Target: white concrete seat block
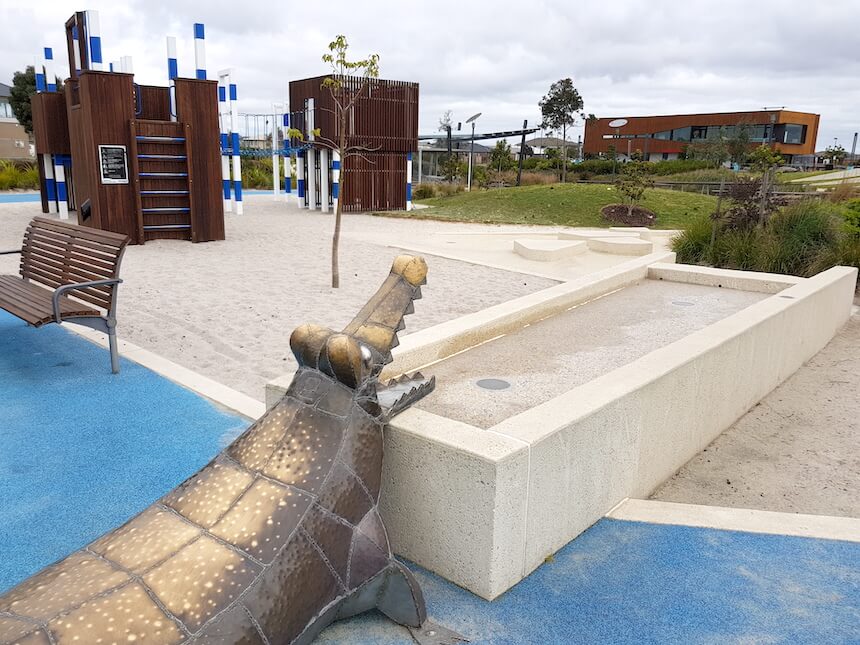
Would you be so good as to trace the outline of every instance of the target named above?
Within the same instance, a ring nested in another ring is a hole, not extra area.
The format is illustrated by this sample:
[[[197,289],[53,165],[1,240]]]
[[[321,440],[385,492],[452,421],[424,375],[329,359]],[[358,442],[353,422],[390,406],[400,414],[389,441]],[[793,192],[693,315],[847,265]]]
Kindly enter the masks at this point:
[[[651,253],[653,249],[653,242],[630,237],[605,237],[603,238],[594,238],[587,241],[588,248],[593,251],[622,255],[643,256]]]
[[[622,234],[625,234],[631,237],[639,237],[647,240],[651,238],[652,229],[643,226],[641,227],[629,227],[615,226],[613,227],[609,227],[609,231]]]
[[[561,240],[587,240],[596,238],[613,237],[639,237],[639,234],[634,232],[630,233],[615,232],[606,230],[593,231],[593,230],[573,230],[559,232],[557,237]]]
[[[571,258],[587,251],[589,245],[584,241],[570,241],[522,238],[514,241],[514,252],[527,259],[544,262],[548,262]]]

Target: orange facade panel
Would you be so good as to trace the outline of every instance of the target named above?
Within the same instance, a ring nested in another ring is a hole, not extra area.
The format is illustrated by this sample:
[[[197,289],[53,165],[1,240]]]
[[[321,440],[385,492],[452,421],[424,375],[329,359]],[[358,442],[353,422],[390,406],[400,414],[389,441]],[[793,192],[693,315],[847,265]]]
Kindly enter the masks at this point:
[[[708,129],[728,128],[746,126],[753,132],[753,144],[761,142],[771,143],[780,152],[790,155],[814,154],[820,116],[816,114],[784,110],[761,111],[655,116],[627,117],[624,125],[620,127],[609,126],[618,118],[602,118],[586,122],[583,153],[595,155],[608,152],[612,144],[622,155],[628,148],[642,152],[678,154],[692,142],[709,139]]]

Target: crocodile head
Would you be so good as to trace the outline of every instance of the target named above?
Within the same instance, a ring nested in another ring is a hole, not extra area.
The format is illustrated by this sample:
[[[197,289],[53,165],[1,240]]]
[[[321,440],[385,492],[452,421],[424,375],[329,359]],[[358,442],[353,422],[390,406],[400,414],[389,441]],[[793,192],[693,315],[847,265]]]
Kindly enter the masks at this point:
[[[392,361],[391,350],[398,345],[397,333],[405,328],[404,316],[414,312],[414,300],[421,298],[421,285],[426,283],[427,265],[422,257],[401,255],[394,260],[390,273],[377,291],[341,333],[319,325],[305,324],[295,329],[290,338],[291,349],[300,366],[318,370],[355,391],[357,400],[369,408],[377,408],[385,418],[389,419],[431,391],[436,383],[433,378],[428,379],[419,373],[393,380],[383,387],[378,385],[378,377],[384,366]]]

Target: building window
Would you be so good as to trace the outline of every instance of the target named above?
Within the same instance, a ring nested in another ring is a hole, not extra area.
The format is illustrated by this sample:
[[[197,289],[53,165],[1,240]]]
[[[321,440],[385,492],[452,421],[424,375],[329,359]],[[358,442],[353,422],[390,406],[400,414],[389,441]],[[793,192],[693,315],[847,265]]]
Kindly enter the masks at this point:
[[[784,127],[784,132],[783,143],[788,144],[802,144],[805,142],[806,126],[797,124],[786,124]]]
[[[653,138],[663,140],[670,140],[673,131],[669,130],[654,133]]]
[[[662,160],[668,160],[669,156],[669,153],[665,152],[663,153],[662,154]]]
[[[690,141],[691,137],[692,128],[688,126],[689,127],[685,127],[672,130],[672,134],[671,139],[677,141]]]
[[[708,130],[707,126],[691,126],[691,140],[706,139]]]
[[[0,102],[0,118],[15,118],[14,113],[9,103],[4,101],[5,102]]]

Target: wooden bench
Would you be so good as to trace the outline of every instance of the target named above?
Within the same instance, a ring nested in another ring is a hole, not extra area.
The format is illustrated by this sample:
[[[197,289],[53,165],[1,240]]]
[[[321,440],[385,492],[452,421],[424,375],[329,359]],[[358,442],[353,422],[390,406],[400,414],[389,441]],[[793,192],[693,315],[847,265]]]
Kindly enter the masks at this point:
[[[119,373],[119,364],[115,331],[116,323],[116,301],[118,285],[122,282],[118,277],[122,258],[129,236],[56,221],[36,216],[26,229],[21,250],[0,252],[0,255],[21,253],[20,276],[0,275],[0,307],[37,328],[48,323],[72,322],[108,333],[112,372]]]

